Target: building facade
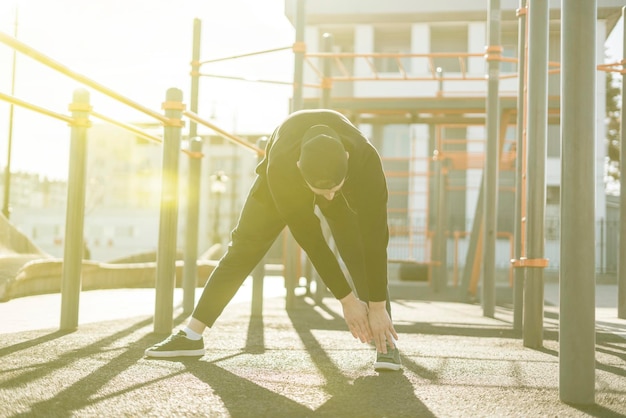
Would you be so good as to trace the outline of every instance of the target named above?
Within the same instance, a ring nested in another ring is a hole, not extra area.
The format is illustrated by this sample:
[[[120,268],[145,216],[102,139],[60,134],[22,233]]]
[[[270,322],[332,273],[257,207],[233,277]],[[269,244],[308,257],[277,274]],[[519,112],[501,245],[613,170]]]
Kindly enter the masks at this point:
[[[484,160],[486,128],[487,63],[485,53],[488,42],[488,1],[443,0],[438,2],[355,0],[316,0],[305,2],[305,40],[307,59],[304,76],[306,85],[320,85],[304,89],[305,107],[328,106],[344,113],[367,133],[383,157],[388,176],[390,192],[389,213],[391,236],[390,259],[432,261],[431,247],[437,217],[445,216],[448,236],[447,249],[450,268],[454,259],[463,259],[477,206]],[[519,1],[501,0],[500,16],[502,57],[512,59],[500,61],[499,91],[501,111],[500,125],[505,125],[499,178],[497,266],[508,269],[511,260],[515,186],[516,105],[518,92],[518,13]],[[552,1],[550,5],[550,20],[548,48],[551,73],[548,82],[549,125],[547,129],[546,194],[547,243],[545,256],[550,259],[550,268],[559,268],[558,226],[560,186],[560,77],[558,73],[561,40],[560,19],[560,2]],[[604,174],[605,154],[605,73],[598,70],[596,88],[597,127],[596,166],[596,218],[600,224],[606,217]],[[622,1],[599,0],[596,33],[596,63],[605,63],[604,42],[621,15]],[[437,189],[433,160],[435,154],[448,159],[445,213],[435,213],[434,199]],[[285,2],[285,13],[295,27],[297,2],[289,0]],[[324,58],[320,51],[333,55],[330,72],[324,73]],[[331,89],[324,100],[324,91],[330,84]],[[598,252],[602,245],[598,236]],[[509,110],[510,118],[502,117]]]
[[[137,254],[155,252],[158,246],[161,187],[162,146],[116,126],[105,124],[95,124],[89,129],[88,140],[84,236],[92,259],[99,261],[111,261]],[[257,159],[256,154],[227,142],[223,138],[208,134],[202,136],[204,159],[202,157],[198,251],[201,255],[217,242],[226,243],[253,178]],[[34,175],[16,173],[12,176],[11,209],[11,222],[45,252],[55,257],[63,257],[67,201],[67,183],[63,181],[50,181]],[[181,151],[180,158],[178,246],[183,252],[186,231],[188,176],[189,157]],[[156,126],[143,126],[145,132],[157,137],[161,136]],[[215,175],[219,172],[224,174],[222,188],[214,187]],[[250,141],[256,141],[261,135],[250,135]],[[184,139],[183,148],[188,145]]]

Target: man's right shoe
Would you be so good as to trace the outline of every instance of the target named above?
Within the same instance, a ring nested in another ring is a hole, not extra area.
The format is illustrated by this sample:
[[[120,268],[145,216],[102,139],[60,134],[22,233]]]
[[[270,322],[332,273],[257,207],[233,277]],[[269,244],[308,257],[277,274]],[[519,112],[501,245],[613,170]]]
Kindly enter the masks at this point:
[[[393,348],[389,345],[387,345],[387,353],[385,354],[378,352],[374,366],[375,371],[399,371],[402,367],[401,360],[397,346]]]
[[[192,340],[187,337],[184,331],[180,330],[178,333],[170,335],[167,339],[145,350],[145,356],[150,357],[160,358],[181,357],[185,356],[190,357],[200,357],[205,354],[204,343],[202,337],[198,340]]]

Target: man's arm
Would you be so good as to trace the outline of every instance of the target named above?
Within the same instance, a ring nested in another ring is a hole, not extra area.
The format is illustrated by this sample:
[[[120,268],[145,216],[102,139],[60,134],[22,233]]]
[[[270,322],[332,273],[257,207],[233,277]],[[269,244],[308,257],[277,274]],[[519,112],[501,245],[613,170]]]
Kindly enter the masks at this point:
[[[398,338],[398,335],[395,330],[389,314],[386,309],[386,301],[380,302],[373,302],[369,301],[369,313],[368,318],[373,340],[376,346],[378,352],[387,353],[387,344],[389,344],[393,347],[395,347],[395,342]]]
[[[349,294],[340,300],[342,306],[344,318],[354,338],[358,338],[363,343],[372,341],[373,337],[368,316],[368,308],[367,304],[357,298],[352,291]]]

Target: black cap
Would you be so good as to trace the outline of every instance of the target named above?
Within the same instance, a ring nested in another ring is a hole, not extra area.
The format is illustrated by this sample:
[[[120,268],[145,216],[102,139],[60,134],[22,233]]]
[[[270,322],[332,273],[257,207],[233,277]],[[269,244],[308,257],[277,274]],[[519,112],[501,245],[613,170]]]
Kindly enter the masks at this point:
[[[300,170],[305,180],[309,185],[319,189],[330,189],[340,184],[346,177],[348,166],[348,156],[338,134],[332,129],[325,125],[315,125],[306,131],[302,140],[299,164]]]

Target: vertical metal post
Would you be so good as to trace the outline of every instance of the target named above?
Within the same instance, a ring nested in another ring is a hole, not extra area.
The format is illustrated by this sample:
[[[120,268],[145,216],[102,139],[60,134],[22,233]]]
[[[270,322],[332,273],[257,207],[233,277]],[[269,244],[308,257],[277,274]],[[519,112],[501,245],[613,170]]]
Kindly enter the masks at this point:
[[[89,113],[91,109],[89,102],[89,92],[84,89],[77,89],[73,95],[73,101],[69,108],[72,113],[70,155],[68,178],[68,188],[62,276],[61,291],[61,306],[60,329],[66,331],[75,330],[78,326],[79,302],[81,287],[81,280],[84,233],[84,216],[86,185],[87,131],[90,124],[89,119]]]
[[[332,85],[332,58],[327,57],[323,59],[323,74],[321,98],[321,108],[329,109],[331,105]],[[333,40],[333,36],[329,33],[325,33],[322,38],[322,48],[323,52],[328,53],[332,53]]]
[[[545,173],[546,155],[547,120],[548,48],[549,24],[549,10],[547,1],[534,1],[529,6],[528,102],[527,133],[527,188],[528,192],[526,230],[528,267],[526,267],[526,277],[524,289],[523,342],[525,347],[538,348],[543,345],[544,281],[543,269],[537,261],[543,260],[544,254]]]
[[[252,290],[251,313],[252,317],[261,317],[263,310],[263,293],[265,270],[265,261],[261,260],[255,267],[252,272]]]
[[[434,193],[432,196],[436,204],[435,213],[437,213],[433,248],[434,246],[434,260],[439,264],[434,267],[435,273],[431,279],[431,287],[434,292],[438,292],[445,290],[447,282],[447,241],[446,236],[448,212],[447,207],[447,169],[445,159],[441,149],[435,151],[433,159],[433,163],[435,182]]]
[[[164,129],[161,202],[160,211],[159,239],[157,253],[156,280],[156,296],[154,322],[154,332],[163,334],[171,332],[173,325],[173,295],[175,284],[176,266],[177,230],[178,206],[178,176],[182,123],[181,118],[184,107],[182,100],[182,91],[171,87],[166,94],[166,100],[162,106],[165,111],[165,115],[169,120]]]
[[[13,127],[14,113],[14,106],[11,102],[9,105],[9,114],[7,144],[7,160],[5,168],[4,187],[4,195],[2,213],[9,220],[11,210],[10,207],[11,170],[12,148]],[[11,91],[11,95],[15,95],[16,62],[17,58],[17,53],[15,48],[13,48],[12,55]],[[15,16],[14,37],[17,38],[18,26],[18,16],[17,5],[16,7]]]
[[[295,29],[295,42],[293,46],[294,56],[294,76],[293,87],[292,112],[299,110],[303,108],[303,88],[304,66],[304,58],[306,50],[305,40],[306,10],[305,12],[306,6],[305,0],[293,0],[296,2],[295,13],[295,19],[296,24]]]
[[[483,223],[484,233],[483,273],[482,299],[483,315],[487,317],[493,317],[495,313],[495,301],[496,297],[495,282],[496,275],[495,260],[497,233],[497,212],[499,145],[499,70],[501,50],[500,41],[500,0],[489,0],[489,11],[488,15],[489,27],[489,44],[487,48],[488,72],[487,113],[487,142],[485,158],[485,190],[484,219]]]
[[[432,193],[429,194],[434,203],[433,212],[436,216],[435,221],[435,232],[432,245],[432,258],[435,263],[441,263],[441,253],[440,255],[442,237],[441,228],[443,213],[440,206],[441,202],[440,196],[442,192],[442,172],[441,149],[434,149],[432,160],[433,176],[433,184]],[[430,279],[430,287],[433,292],[439,292],[439,266],[435,264],[434,273]],[[437,141],[438,145],[439,148],[440,141]]]
[[[201,19],[194,19],[193,32],[192,58],[191,65],[191,86],[190,107],[190,111],[197,114],[198,110],[199,83],[200,77],[200,56],[201,34]],[[197,123],[190,120],[189,131],[189,137],[193,138],[197,136]]]
[[[595,163],[594,159],[596,135],[595,122],[596,78],[596,28],[597,0],[562,0],[562,30],[561,49],[562,53],[561,80],[561,142],[562,148],[561,181],[560,281],[559,372],[560,399],[565,402],[579,404],[593,404],[595,400],[595,201]]]
[[[189,141],[189,149],[192,153],[189,157],[188,189],[187,196],[187,205],[186,238],[184,258],[183,281],[183,310],[185,314],[191,314],[194,308],[195,302],[195,291],[197,280],[197,265],[198,243],[199,217],[201,172],[202,144],[202,139],[199,137],[192,137]]]
[[[190,120],[189,133],[189,149],[192,154],[189,161],[188,194],[187,202],[186,239],[184,254],[183,283],[183,312],[190,315],[193,310],[195,303],[195,292],[197,272],[198,233],[200,178],[201,180],[201,163],[202,139],[197,137],[197,123]],[[198,113],[199,77],[201,30],[201,22],[198,18],[194,19],[191,71],[191,86],[190,109],[193,113]]]
[[[474,272],[480,263],[479,259],[482,254],[483,248],[483,223],[485,184],[484,180],[485,176],[483,171],[481,179],[477,201],[470,236],[464,269],[461,283],[459,296],[461,300],[465,300],[469,299],[470,292]]]
[[[252,272],[252,290],[251,313],[252,316],[258,317],[262,316],[263,306],[263,293],[265,270],[265,256],[257,265]],[[257,147],[261,149],[265,149],[267,145],[268,139],[267,137],[262,137],[257,142]],[[263,159],[263,155],[258,155],[259,162]]]
[[[296,3],[295,13],[296,31],[296,39],[293,47],[294,53],[294,80],[293,85],[292,112],[303,109],[303,87],[304,65],[304,58],[306,47],[304,42],[306,18],[306,5],[305,0],[294,0]],[[291,309],[295,304],[295,288],[297,284],[297,269],[299,253],[297,244],[294,238],[290,232],[286,230],[287,237],[285,241],[286,262],[285,267],[286,308]]]
[[[439,225],[441,232],[441,236],[439,253],[440,255],[439,259],[440,263],[439,270],[437,277],[438,283],[438,288],[441,290],[446,290],[448,278],[447,255],[447,245],[448,241],[447,236],[447,232],[449,229],[448,191],[448,181],[449,177],[448,160],[443,159],[441,163],[441,189],[439,197],[440,201],[439,205],[441,217],[441,225]]]
[[[520,0],[518,14],[518,87],[516,128],[516,172],[514,230],[514,256],[517,261],[523,256],[522,249],[522,217],[524,212],[522,208],[524,200],[523,196],[524,172],[524,166],[523,162],[525,157],[524,145],[526,104],[526,41],[527,17],[526,8],[527,0]],[[525,272],[524,268],[516,267],[514,271],[514,301],[513,326],[516,331],[521,331],[523,322],[523,295]]]
[[[622,175],[620,175],[620,212],[619,248],[618,271],[618,317],[622,319],[626,319],[626,174],[626,156],[626,113],[623,106],[626,102],[626,78],[622,72],[622,101],[621,124],[620,168]],[[626,29],[624,31],[623,57],[626,57]],[[622,19],[626,22],[626,6],[622,10]]]

